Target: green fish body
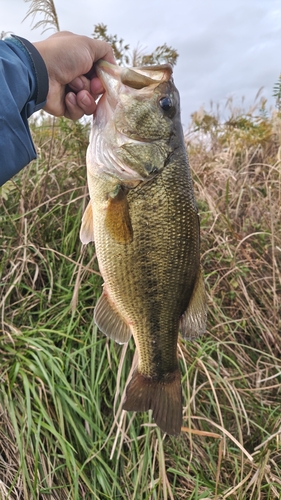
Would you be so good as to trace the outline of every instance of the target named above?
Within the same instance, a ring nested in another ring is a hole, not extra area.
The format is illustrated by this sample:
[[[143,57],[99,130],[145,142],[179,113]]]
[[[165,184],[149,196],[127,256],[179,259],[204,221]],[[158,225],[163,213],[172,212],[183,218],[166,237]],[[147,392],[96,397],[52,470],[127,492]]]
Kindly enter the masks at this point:
[[[123,407],[127,410],[140,411],[152,410],[155,422],[165,433],[179,434],[182,422],[182,404],[180,376],[177,357],[177,343],[179,330],[185,338],[193,338],[205,331],[206,319],[206,304],[204,284],[200,264],[200,243],[198,214],[180,120],[179,97],[171,76],[170,66],[123,69],[104,62],[98,64],[97,72],[106,90],[98,107],[87,155],[88,184],[91,200],[84,214],[81,231],[81,240],[85,243],[94,240],[101,273],[104,280],[103,292],[95,308],[95,321],[101,331],[119,343],[126,343],[133,334],[139,357],[138,365],[126,389],[126,399]]]

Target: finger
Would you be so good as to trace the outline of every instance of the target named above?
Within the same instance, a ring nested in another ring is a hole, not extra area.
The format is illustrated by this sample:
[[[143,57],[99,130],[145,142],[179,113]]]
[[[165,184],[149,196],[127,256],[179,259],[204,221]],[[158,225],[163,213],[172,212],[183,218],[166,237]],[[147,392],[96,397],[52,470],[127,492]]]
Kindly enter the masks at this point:
[[[101,94],[105,91],[100,79],[96,76],[94,76],[90,79],[89,79],[84,76],[81,76],[76,78],[71,82],[70,82],[69,86],[73,91],[77,93],[82,90],[87,90],[95,99]]]
[[[80,91],[77,95],[71,92],[68,93],[65,98],[66,111],[65,112],[65,117],[69,118],[73,120],[77,120],[81,118],[84,114],[89,115],[93,114],[96,109],[96,104],[94,98],[86,91]]]
[[[102,40],[93,39],[88,37],[74,34],[68,31],[61,31],[50,36],[53,37],[69,38],[70,39],[74,37],[79,37],[79,42],[83,37],[83,42],[85,46],[87,46],[89,51],[91,55],[92,61],[94,62],[100,59],[104,59],[112,64],[116,64],[116,62],[112,48],[108,43]],[[90,70],[88,69],[86,72]]]
[[[76,93],[82,90],[88,90],[86,91],[90,92],[90,80],[84,76],[78,76],[80,77],[76,77],[73,81],[69,83],[69,87]]]
[[[81,118],[84,114],[84,111],[78,106],[77,102],[77,98],[76,94],[70,92],[66,94],[65,99],[65,111],[64,116],[73,120],[77,120]]]
[[[116,64],[116,62],[112,48],[108,43],[102,40],[92,39],[88,39],[92,56],[94,62],[98,61],[99,59],[103,59],[109,62],[109,63]]]
[[[90,91],[92,95],[97,97],[101,94],[105,92],[105,90],[100,79],[97,77],[93,77],[90,81]]]
[[[78,106],[84,111],[84,114],[89,115],[93,114],[96,110],[97,105],[96,104],[94,97],[88,92],[84,90],[83,90],[76,95],[77,101]]]

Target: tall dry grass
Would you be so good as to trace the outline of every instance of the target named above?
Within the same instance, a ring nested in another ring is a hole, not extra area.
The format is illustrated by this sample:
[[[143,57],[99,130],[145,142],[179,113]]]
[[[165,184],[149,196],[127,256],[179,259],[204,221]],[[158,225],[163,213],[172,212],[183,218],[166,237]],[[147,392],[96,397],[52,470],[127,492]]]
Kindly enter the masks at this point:
[[[200,111],[194,115],[186,139],[201,218],[202,257],[209,302],[208,331],[205,337],[193,343],[179,342],[179,355],[183,378],[184,426],[179,438],[164,437],[154,425],[149,413],[135,415],[121,411],[122,394],[133,358],[133,343],[121,348],[98,333],[93,324],[93,307],[102,289],[93,245],[82,249],[79,239],[80,220],[86,203],[85,154],[88,138],[87,127],[61,119],[34,124],[33,133],[40,157],[1,190],[0,213],[1,220],[0,309],[1,316],[0,379],[0,498],[5,499],[146,499],[195,499],[268,500],[281,498],[281,338],[280,331],[281,197],[280,116],[277,112],[267,117],[264,107],[245,113],[230,108],[228,120],[224,123],[216,113]]]

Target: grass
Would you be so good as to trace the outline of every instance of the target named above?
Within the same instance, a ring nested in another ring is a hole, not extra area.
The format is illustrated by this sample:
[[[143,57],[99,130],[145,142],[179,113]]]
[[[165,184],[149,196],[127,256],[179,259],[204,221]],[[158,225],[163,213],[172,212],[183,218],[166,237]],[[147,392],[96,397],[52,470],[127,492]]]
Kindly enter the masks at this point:
[[[1,339],[0,348],[0,498],[16,500],[79,499],[182,500],[192,499],[269,500],[281,498],[281,338],[280,334],[281,248],[281,199],[280,114],[266,116],[263,110],[246,113],[231,110],[228,122],[222,122],[217,114],[201,111],[195,114],[186,138],[201,218],[202,256],[209,302],[208,331],[205,337],[191,344],[179,339],[179,356],[183,378],[184,426],[179,438],[165,436],[154,426],[149,413],[139,414],[125,413],[121,408],[124,387],[134,358],[134,345],[119,346],[99,333],[93,322],[93,309],[102,285],[93,245],[83,248],[79,240],[80,220],[87,201],[85,182],[85,154],[88,138],[87,127],[61,119],[33,123],[33,136],[40,154],[37,160],[1,189],[0,210],[1,227],[0,294]]]

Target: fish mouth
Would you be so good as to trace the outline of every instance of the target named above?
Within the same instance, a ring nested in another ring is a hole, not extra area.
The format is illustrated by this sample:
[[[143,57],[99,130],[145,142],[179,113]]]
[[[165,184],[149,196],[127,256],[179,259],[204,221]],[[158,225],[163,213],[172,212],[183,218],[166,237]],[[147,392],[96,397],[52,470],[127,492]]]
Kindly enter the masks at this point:
[[[104,86],[105,92],[99,102],[102,102],[106,98],[112,110],[117,106],[119,93],[124,93],[129,94],[139,90],[145,89],[146,95],[151,94],[160,83],[167,82],[171,79],[172,73],[172,67],[170,64],[166,64],[154,66],[144,66],[129,68],[112,64],[104,60],[100,60],[95,64],[96,73]]]
[[[132,89],[141,89],[153,85],[154,87],[163,82],[167,82],[171,78],[172,72],[172,68],[170,64],[159,65],[157,66],[147,66],[128,68],[112,64],[104,60],[101,60],[96,63],[96,71],[98,76],[108,92],[116,90],[116,84],[118,82]]]

